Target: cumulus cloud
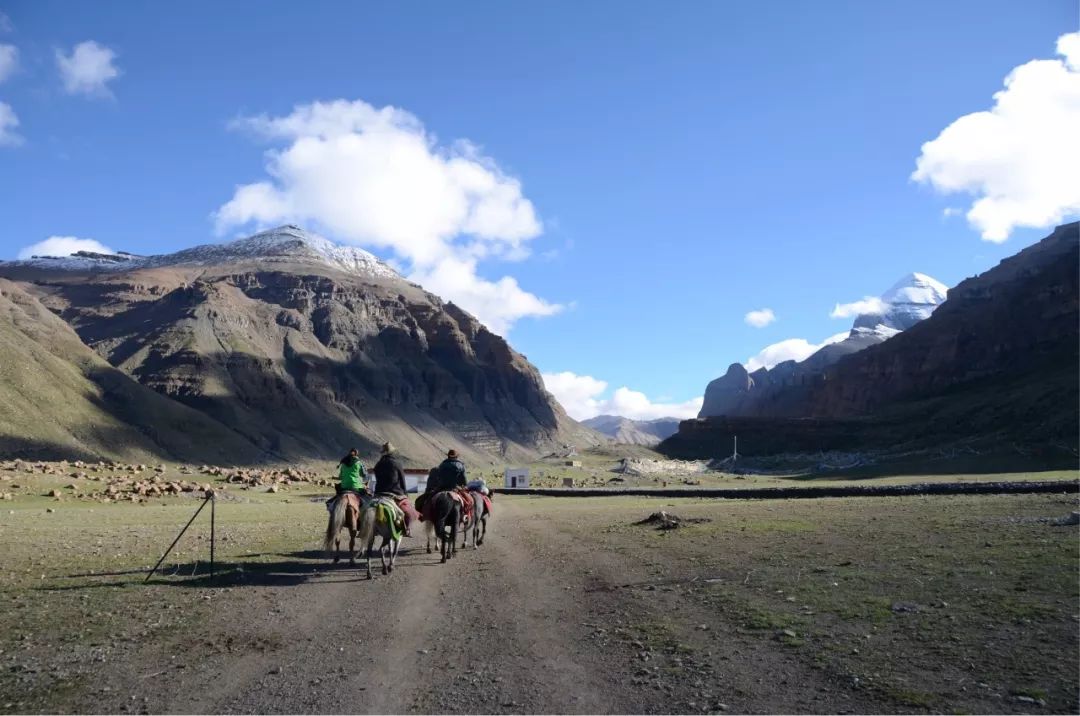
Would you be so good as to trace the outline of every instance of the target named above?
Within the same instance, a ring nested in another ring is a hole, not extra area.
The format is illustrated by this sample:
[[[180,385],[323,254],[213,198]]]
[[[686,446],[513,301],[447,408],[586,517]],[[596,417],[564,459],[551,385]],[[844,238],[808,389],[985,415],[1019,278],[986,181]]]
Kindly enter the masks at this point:
[[[519,317],[552,315],[563,308],[523,290],[512,276],[489,282],[477,273],[478,262],[485,259],[521,260],[529,255],[528,242],[540,234],[542,226],[518,179],[508,175],[469,141],[440,145],[413,114],[392,106],[377,108],[360,100],[337,100],[296,106],[290,114],[279,117],[262,116],[242,118],[232,124],[276,145],[266,155],[266,179],[237,187],[232,198],[218,209],[214,217],[219,234],[241,226],[263,227],[284,222],[310,224],[339,240],[392,251],[411,270],[411,278],[467,309],[493,330],[506,331]]]
[[[476,260],[448,257],[429,267],[423,267],[412,273],[410,278],[435,294],[451,298],[453,302],[479,318],[490,330],[498,334],[505,334],[516,320],[524,316],[550,316],[562,310],[562,306],[552,304],[522,289],[514,278],[506,276],[496,281],[487,281],[476,276]]]
[[[113,50],[94,41],[85,41],[75,46],[68,55],[61,50],[56,50],[55,57],[65,91],[70,94],[82,94],[92,96],[112,96],[106,84],[120,75],[120,71],[114,64],[116,55]]]
[[[18,118],[11,106],[3,102],[0,102],[0,147],[7,146],[17,146],[23,142],[22,137],[16,132],[19,122]]]
[[[788,339],[769,345],[747,360],[745,364],[747,370],[753,372],[763,367],[770,369],[782,362],[790,360],[801,361],[807,358],[825,346],[844,340],[850,332],[843,332],[831,336],[820,343],[815,344],[801,338]]]
[[[559,402],[571,417],[577,420],[583,420],[603,414],[617,415],[636,420],[649,420],[667,417],[685,419],[697,416],[703,402],[703,396],[680,403],[653,402],[644,393],[624,387],[617,388],[609,398],[602,397],[607,390],[608,382],[589,376],[566,371],[558,373],[544,373],[543,378],[546,388]]]
[[[753,327],[760,328],[767,326],[776,320],[776,316],[771,308],[765,308],[751,311],[745,314],[744,321],[749,325]]]
[[[1004,242],[1016,227],[1046,228],[1080,212],[1080,102],[1080,32],[1060,36],[1056,49],[1061,59],[1030,61],[1013,69],[1004,80],[1004,88],[993,94],[993,108],[959,117],[932,140],[923,145],[911,178],[944,194],[967,193],[976,197],[966,214],[969,223],[980,231],[984,241]]]
[[[14,45],[6,44],[0,44],[0,83],[4,82],[14,73],[18,66],[18,50]]]
[[[52,236],[42,241],[26,247],[20,250],[17,255],[19,259],[26,259],[37,256],[65,257],[80,251],[87,251],[99,253],[116,253],[111,249],[95,240],[78,238],[73,236]]]
[[[864,314],[883,314],[888,308],[888,304],[880,298],[867,296],[858,301],[843,304],[837,303],[830,314],[830,318],[852,318]]]

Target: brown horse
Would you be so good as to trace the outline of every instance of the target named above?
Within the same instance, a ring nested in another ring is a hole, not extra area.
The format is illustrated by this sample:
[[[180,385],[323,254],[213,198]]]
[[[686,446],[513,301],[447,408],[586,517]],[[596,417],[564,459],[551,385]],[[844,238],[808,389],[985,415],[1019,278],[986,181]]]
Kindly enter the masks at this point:
[[[354,492],[344,492],[335,499],[334,508],[330,516],[324,541],[324,550],[328,552],[334,550],[334,564],[338,563],[341,557],[340,552],[340,532],[343,528],[348,529],[350,537],[349,550],[349,556],[350,564],[355,565],[355,545],[357,533],[359,529],[360,507],[360,497]]]

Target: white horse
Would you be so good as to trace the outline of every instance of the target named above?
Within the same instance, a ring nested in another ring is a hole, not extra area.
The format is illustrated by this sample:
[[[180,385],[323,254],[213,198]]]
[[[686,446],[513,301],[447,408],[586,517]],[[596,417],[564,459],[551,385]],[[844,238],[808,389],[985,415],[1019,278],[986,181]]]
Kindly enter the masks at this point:
[[[392,499],[377,497],[365,501],[361,509],[358,532],[361,546],[366,544],[365,554],[367,578],[372,579],[371,564],[371,554],[376,535],[382,538],[379,553],[383,575],[392,574],[400,543],[400,534],[404,528],[403,513]],[[379,511],[383,511],[383,519],[379,519]]]

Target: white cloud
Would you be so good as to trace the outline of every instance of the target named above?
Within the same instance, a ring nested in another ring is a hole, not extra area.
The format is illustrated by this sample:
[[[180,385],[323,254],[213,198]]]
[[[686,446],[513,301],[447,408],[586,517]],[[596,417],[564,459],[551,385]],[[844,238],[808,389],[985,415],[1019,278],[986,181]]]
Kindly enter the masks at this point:
[[[18,118],[11,106],[3,102],[0,102],[0,147],[5,146],[16,146],[22,144],[23,138],[15,131],[19,124]]]
[[[5,33],[9,33],[14,31],[14,26],[10,19],[7,15],[0,11],[0,32]]]
[[[411,274],[409,278],[435,294],[451,298],[453,302],[477,317],[492,331],[498,334],[505,334],[517,319],[524,316],[550,316],[562,310],[562,306],[552,304],[522,289],[514,278],[506,276],[493,283],[476,276],[476,260],[449,257],[428,268],[419,269]]]
[[[26,259],[36,256],[66,257],[78,251],[86,251],[100,253],[116,253],[111,249],[95,240],[89,239],[82,239],[71,236],[52,236],[42,241],[21,249],[18,254],[18,259]]]
[[[296,106],[288,116],[241,118],[232,125],[284,146],[266,152],[266,179],[237,187],[231,200],[220,207],[214,216],[219,233],[247,225],[257,227],[286,222],[309,224],[339,240],[389,250],[410,267],[411,278],[467,309],[495,331],[505,331],[520,317],[551,315],[562,308],[523,290],[511,276],[492,282],[477,275],[477,262],[488,257],[519,261],[529,255],[528,244],[543,228],[518,179],[506,174],[473,144],[462,140],[450,146],[440,145],[413,114],[392,106],[377,108],[362,101],[339,100]]]
[[[825,346],[841,341],[848,337],[849,332],[842,332],[834,335],[817,344],[811,343],[805,339],[799,338],[793,338],[769,345],[753,356],[748,359],[745,365],[748,371],[753,372],[763,367],[770,369],[780,363],[790,360],[801,361],[807,358]]]
[[[18,66],[18,50],[14,45],[6,44],[0,44],[0,83],[4,82],[14,73]]]
[[[1080,32],[1060,36],[1056,49],[1062,59],[1030,61],[1013,69],[1004,80],[1004,88],[993,95],[994,105],[990,110],[972,113],[955,120],[933,140],[923,144],[912,179],[930,185],[943,194],[966,192],[976,197],[967,213],[968,222],[980,231],[985,241],[1004,242],[1016,227],[1047,228],[1080,211],[1080,100]]]
[[[767,326],[775,321],[776,317],[772,309],[768,308],[751,311],[745,314],[744,321],[749,325],[753,327],[760,328]]]
[[[883,314],[888,308],[888,304],[878,297],[868,297],[861,300],[849,303],[841,304],[837,303],[830,314],[830,318],[852,318],[864,314]]]
[[[653,402],[643,393],[624,387],[617,388],[609,398],[601,397],[608,389],[607,382],[588,376],[565,371],[558,373],[543,373],[543,379],[547,390],[552,393],[570,416],[577,420],[583,420],[603,414],[617,415],[636,420],[648,420],[666,417],[685,418],[696,417],[702,405],[703,398],[699,397],[680,403]]]
[[[113,50],[94,41],[85,41],[75,46],[69,55],[56,49],[55,57],[65,91],[70,94],[83,94],[93,96],[112,96],[106,84],[120,75],[120,71],[114,64],[116,55]]]

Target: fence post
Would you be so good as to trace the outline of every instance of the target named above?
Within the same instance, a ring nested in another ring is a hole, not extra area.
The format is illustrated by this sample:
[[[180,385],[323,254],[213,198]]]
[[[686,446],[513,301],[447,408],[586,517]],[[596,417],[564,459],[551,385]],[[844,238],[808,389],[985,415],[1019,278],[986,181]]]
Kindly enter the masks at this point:
[[[186,524],[156,564],[150,571],[144,580],[145,584],[165,560],[168,555],[208,502],[214,500],[212,491],[206,498]]]

